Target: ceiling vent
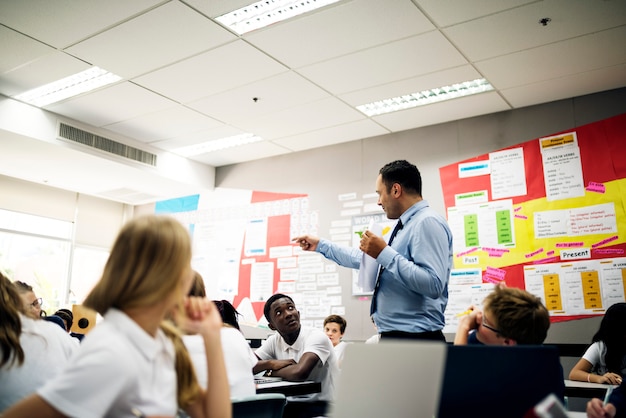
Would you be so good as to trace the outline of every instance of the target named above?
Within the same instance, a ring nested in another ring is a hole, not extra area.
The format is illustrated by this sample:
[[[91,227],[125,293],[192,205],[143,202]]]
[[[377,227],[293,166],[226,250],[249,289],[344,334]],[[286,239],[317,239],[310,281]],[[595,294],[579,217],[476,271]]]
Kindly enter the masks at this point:
[[[135,148],[95,134],[74,127],[61,122],[59,125],[59,137],[80,144],[129,159],[152,166],[156,166],[157,162],[157,155]]]

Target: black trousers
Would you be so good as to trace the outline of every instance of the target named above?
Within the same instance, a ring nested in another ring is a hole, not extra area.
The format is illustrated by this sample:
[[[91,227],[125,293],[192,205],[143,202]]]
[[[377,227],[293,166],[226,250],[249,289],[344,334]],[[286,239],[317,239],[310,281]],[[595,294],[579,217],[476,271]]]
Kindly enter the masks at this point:
[[[393,331],[385,332],[381,333],[381,340],[420,340],[424,340],[439,341],[446,342],[445,337],[442,331],[438,330],[439,331],[430,331],[418,333],[412,333],[400,331]]]

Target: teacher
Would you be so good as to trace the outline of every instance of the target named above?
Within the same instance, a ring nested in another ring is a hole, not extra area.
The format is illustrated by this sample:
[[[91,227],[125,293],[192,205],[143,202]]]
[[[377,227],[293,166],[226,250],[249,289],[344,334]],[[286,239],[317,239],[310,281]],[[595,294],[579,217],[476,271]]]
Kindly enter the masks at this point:
[[[448,281],[452,263],[452,234],[444,217],[434,211],[422,197],[422,179],[417,167],[405,160],[397,160],[387,164],[380,169],[376,182],[377,203],[381,206],[388,218],[398,220],[388,242],[368,230],[362,234],[359,248],[342,246],[327,240],[308,235],[299,236],[292,239],[305,251],[315,251],[344,267],[358,269],[364,252],[373,258],[380,265],[371,304],[371,314],[382,340],[389,339],[445,340],[442,330],[445,324],[444,312],[448,302]]]

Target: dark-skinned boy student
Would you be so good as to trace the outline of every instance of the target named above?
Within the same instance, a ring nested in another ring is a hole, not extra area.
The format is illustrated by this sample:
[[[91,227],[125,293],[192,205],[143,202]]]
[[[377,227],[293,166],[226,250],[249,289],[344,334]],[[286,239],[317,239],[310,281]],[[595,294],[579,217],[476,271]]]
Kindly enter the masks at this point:
[[[288,396],[283,418],[305,418],[316,417],[325,415],[331,402],[335,384],[339,371],[332,343],[322,330],[315,328],[301,327],[300,315],[292,298],[286,295],[279,293],[271,296],[266,302],[264,308],[264,314],[271,329],[278,332],[271,336],[254,352],[260,360],[253,370],[255,374],[265,370],[265,375],[281,377],[286,380],[293,381],[313,380],[321,383],[321,392],[302,396]]]

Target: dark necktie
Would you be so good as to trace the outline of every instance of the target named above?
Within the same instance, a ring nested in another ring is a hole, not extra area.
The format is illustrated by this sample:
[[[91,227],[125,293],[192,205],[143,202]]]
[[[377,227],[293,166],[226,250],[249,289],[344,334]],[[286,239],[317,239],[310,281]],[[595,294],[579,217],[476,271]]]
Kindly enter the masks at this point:
[[[380,284],[380,280],[384,267],[380,266],[375,285],[374,291],[372,297],[370,309],[370,316],[376,311],[376,300],[378,291]],[[398,231],[402,229],[403,225],[399,218],[390,237],[387,245],[391,245]]]

